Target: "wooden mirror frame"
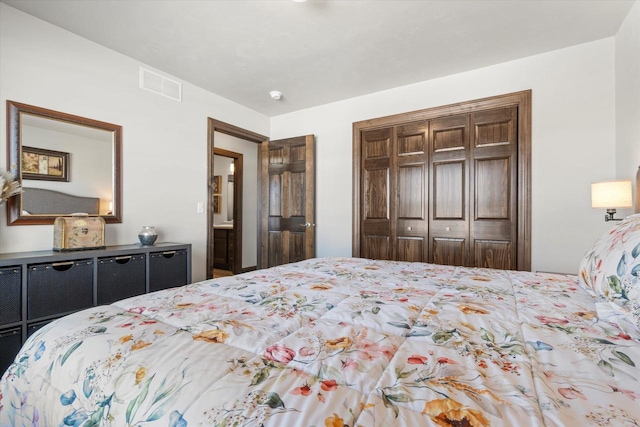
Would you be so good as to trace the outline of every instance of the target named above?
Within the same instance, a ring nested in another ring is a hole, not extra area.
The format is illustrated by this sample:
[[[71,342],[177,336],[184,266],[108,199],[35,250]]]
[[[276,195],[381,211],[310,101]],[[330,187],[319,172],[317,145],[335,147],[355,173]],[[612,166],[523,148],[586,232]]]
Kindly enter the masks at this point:
[[[13,172],[17,180],[22,183],[21,164],[21,149],[22,145],[21,136],[21,113],[26,113],[41,117],[108,131],[113,133],[113,162],[112,169],[114,210],[112,214],[102,216],[106,223],[122,223],[122,187],[121,154],[122,127],[117,125],[34,106],[7,100],[7,170]],[[55,218],[61,214],[24,215],[21,214],[22,196],[20,194],[7,200],[7,225],[30,225],[53,224]],[[12,168],[18,168],[14,172]]]

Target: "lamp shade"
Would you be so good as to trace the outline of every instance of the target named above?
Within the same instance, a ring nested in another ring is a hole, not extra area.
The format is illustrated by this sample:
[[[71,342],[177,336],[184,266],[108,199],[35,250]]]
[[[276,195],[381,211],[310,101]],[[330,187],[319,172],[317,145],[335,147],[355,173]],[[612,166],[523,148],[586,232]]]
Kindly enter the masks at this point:
[[[611,181],[592,183],[591,190],[592,208],[628,208],[632,207],[632,185],[630,180],[620,180],[618,181]]]

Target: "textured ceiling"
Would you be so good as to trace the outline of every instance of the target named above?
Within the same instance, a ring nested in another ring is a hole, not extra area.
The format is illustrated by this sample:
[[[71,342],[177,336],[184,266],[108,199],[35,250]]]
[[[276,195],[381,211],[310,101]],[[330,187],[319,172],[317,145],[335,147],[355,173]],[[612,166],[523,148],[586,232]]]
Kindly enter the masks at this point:
[[[486,0],[402,1],[311,0],[303,3],[286,0],[273,1],[109,0],[0,0],[4,3],[212,92],[269,116],[273,116],[335,101],[482,67],[615,35],[634,2],[625,0]],[[276,102],[269,97],[270,90],[280,90],[284,97]]]

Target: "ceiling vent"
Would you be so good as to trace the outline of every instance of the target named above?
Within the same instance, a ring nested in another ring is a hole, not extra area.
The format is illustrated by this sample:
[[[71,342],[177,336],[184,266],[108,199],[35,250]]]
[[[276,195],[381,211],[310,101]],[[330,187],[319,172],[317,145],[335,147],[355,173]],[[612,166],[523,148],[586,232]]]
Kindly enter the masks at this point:
[[[150,70],[140,67],[140,88],[156,93],[175,100],[182,103],[182,84],[175,80],[168,78]]]

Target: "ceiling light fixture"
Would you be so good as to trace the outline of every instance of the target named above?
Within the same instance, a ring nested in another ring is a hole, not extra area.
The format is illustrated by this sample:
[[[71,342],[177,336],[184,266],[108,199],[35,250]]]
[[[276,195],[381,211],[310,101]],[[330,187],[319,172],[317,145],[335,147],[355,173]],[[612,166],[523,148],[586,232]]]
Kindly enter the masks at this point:
[[[282,97],[282,93],[279,91],[271,91],[269,94],[272,99],[276,100],[280,100]]]

